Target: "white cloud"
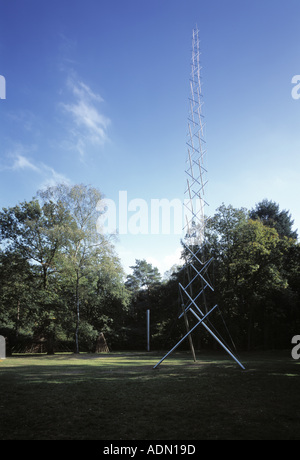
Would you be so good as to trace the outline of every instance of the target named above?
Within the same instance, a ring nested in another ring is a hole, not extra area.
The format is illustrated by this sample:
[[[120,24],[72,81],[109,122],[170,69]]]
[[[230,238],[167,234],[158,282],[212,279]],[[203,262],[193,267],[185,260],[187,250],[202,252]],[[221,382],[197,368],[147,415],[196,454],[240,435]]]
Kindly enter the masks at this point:
[[[183,260],[181,258],[182,250],[182,246],[179,246],[172,254],[168,255],[165,256],[163,260],[164,263],[167,271],[169,269],[173,266],[176,265],[181,265],[183,264]]]
[[[81,99],[86,99],[87,97],[91,99],[91,100],[95,100],[99,102],[103,102],[103,100],[101,96],[93,92],[89,87],[89,86],[80,81],[76,84],[70,79],[69,78],[68,83],[68,84],[71,88],[74,94],[78,96],[80,100]]]
[[[35,135],[39,134],[40,121],[38,117],[31,111],[27,109],[16,109],[16,110],[8,112],[7,117],[9,119],[14,123],[18,123],[18,129],[19,131],[23,130],[26,132],[34,133]]]
[[[182,247],[177,247],[172,253],[164,255],[160,258],[159,259],[155,257],[151,256],[146,256],[145,259],[146,259],[148,263],[152,264],[153,267],[157,267],[160,272],[162,275],[167,271],[171,269],[174,265],[181,265],[184,263],[181,259]]]
[[[36,150],[36,147],[34,145],[29,148],[27,148],[21,144],[17,143],[8,151],[2,156],[2,160],[0,166],[0,171],[7,171],[12,170],[10,171],[30,170],[39,173],[40,169],[37,164],[34,163],[33,160],[28,157],[28,152],[31,151],[31,152]]]
[[[54,185],[60,183],[70,183],[70,180],[63,174],[58,172],[52,167],[42,162],[35,162],[30,158],[28,157],[27,152],[30,149],[27,149],[21,145],[17,145],[13,151],[9,152],[8,157],[11,161],[11,164],[3,166],[2,164],[0,167],[0,171],[27,172],[34,172],[40,177],[42,181],[40,187],[43,188],[49,185]],[[34,146],[30,150],[35,150]]]
[[[45,177],[44,181],[41,185],[40,188],[45,188],[49,186],[54,186],[58,184],[64,183],[65,184],[70,184],[71,182],[64,174],[60,173],[59,173],[53,168],[47,165],[43,164],[41,164],[42,172]]]
[[[183,262],[181,258],[182,247],[180,246],[174,247],[174,251],[169,247],[167,252],[163,254],[163,249],[161,249],[161,257],[154,255],[149,255],[149,252],[143,248],[144,249],[131,248],[130,246],[126,247],[122,245],[116,244],[117,248],[117,252],[119,256],[124,269],[127,275],[131,272],[130,266],[134,266],[136,259],[144,259],[154,267],[157,267],[162,276],[175,265],[183,265]]]
[[[14,162],[10,169],[15,170],[13,171],[28,169],[32,170],[38,173],[40,173],[40,169],[27,158],[25,156],[20,154],[16,154],[16,158],[15,156]]]
[[[96,105],[104,101],[100,95],[93,92],[90,87],[81,81],[77,81],[73,78],[68,78],[67,85],[75,98],[75,102],[71,103],[62,103],[61,106],[63,107],[64,111],[71,115],[76,127],[73,126],[69,131],[73,139],[73,144],[82,157],[84,155],[89,144],[98,145],[103,145],[108,139],[107,130],[110,124],[110,119],[102,113]]]

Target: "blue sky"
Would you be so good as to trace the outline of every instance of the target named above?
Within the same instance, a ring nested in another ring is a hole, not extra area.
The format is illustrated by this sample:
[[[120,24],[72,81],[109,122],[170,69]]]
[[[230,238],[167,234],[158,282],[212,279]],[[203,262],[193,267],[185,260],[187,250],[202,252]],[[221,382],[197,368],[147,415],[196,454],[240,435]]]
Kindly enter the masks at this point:
[[[127,191],[128,201],[139,198],[149,203],[153,199],[183,199],[185,180],[186,141],[192,29],[198,24],[202,50],[204,109],[206,127],[208,183],[206,194],[209,204],[207,214],[212,215],[221,203],[250,209],[265,198],[276,201],[282,209],[289,209],[295,222],[295,228],[300,228],[299,190],[300,178],[300,101],[292,98],[292,77],[300,74],[299,20],[300,6],[299,0],[74,0],[2,0],[0,4],[0,74],[6,79],[6,100],[0,99],[0,207],[12,206],[23,200],[30,200],[41,187],[63,181],[90,184],[98,188],[109,198],[118,202],[119,191]],[[128,235],[119,235],[116,249],[127,271],[137,258],[145,258],[164,272],[177,260],[180,246],[180,235]]]

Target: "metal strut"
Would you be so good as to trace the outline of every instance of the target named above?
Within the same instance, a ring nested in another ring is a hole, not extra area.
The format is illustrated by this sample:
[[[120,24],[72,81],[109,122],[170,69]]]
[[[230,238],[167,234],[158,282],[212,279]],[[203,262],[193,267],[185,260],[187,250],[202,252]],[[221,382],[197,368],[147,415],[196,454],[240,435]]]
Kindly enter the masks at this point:
[[[185,266],[188,278],[188,282],[185,286],[179,282],[179,287],[183,310],[179,317],[184,319],[187,332],[167,354],[153,367],[157,368],[186,338],[189,338],[191,350],[195,361],[196,359],[191,334],[198,326],[203,326],[206,330],[236,362],[241,368],[245,369],[236,357],[216,334],[208,326],[205,321],[218,305],[216,305],[208,311],[206,299],[206,289],[215,292],[208,275],[208,270],[213,260],[210,256],[206,260],[205,229],[207,220],[205,216],[204,209],[207,203],[204,197],[207,181],[205,177],[207,171],[204,166],[204,158],[206,153],[204,135],[204,119],[202,111],[203,103],[200,58],[200,49],[199,32],[197,28],[193,30],[190,87],[187,141],[187,166],[185,171],[187,187],[185,191],[185,198],[183,207],[185,224],[183,231],[184,235],[183,240],[186,261]],[[188,314],[192,314],[197,322],[190,330],[188,319]],[[205,308],[205,314],[201,308],[201,303]]]

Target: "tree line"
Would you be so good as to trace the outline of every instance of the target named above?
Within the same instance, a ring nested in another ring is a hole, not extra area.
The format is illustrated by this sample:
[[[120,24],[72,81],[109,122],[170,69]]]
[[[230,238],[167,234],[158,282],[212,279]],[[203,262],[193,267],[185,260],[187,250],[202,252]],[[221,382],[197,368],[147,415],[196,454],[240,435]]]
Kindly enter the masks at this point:
[[[146,310],[151,311],[151,349],[166,349],[185,333],[184,324],[177,320],[177,314],[182,308],[178,290],[178,282],[185,283],[187,274],[180,266],[174,267],[163,278],[157,268],[143,260],[136,260],[131,274],[126,277],[111,237],[96,231],[97,204],[103,197],[100,191],[90,186],[82,185],[69,186],[61,184],[38,192],[36,197],[0,211],[0,334],[7,338],[8,349],[12,352],[28,350],[32,344],[44,344],[44,350],[49,354],[59,351],[95,351],[98,337],[103,332],[110,349],[146,349]],[[219,307],[211,320],[237,348],[244,349],[289,347],[292,337],[300,331],[300,247],[289,211],[280,211],[278,204],[265,199],[250,211],[221,205],[207,225],[205,250],[215,258],[208,274],[216,290],[207,294],[207,303],[217,303]],[[196,348],[216,347],[203,328],[192,334]]]

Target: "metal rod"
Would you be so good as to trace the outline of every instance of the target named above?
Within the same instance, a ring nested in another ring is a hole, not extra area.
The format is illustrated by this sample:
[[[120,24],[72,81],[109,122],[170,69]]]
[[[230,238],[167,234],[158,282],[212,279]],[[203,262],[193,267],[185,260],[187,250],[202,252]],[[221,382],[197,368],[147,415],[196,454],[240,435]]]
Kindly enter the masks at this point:
[[[203,325],[206,329],[224,349],[239,365],[242,369],[246,369],[245,368],[237,359],[232,353],[223,343],[213,332],[204,322]],[[199,308],[195,302],[185,290],[185,292],[186,294],[202,316],[203,316],[203,314],[203,313]],[[196,317],[196,319],[200,320],[200,318],[190,307],[189,311]],[[207,315],[204,316],[205,318]]]
[[[199,296],[203,293],[207,286],[204,286],[204,287],[197,295],[194,300],[196,301],[198,297],[201,297]],[[192,305],[192,302],[190,302],[188,306],[185,308],[185,312],[187,313]],[[180,320],[183,315],[183,313],[181,313],[178,318],[178,320],[179,318]]]
[[[193,358],[194,362],[196,362],[196,356],[194,347],[192,337],[190,334],[188,337],[191,351]],[[187,334],[190,331],[188,318],[184,308],[184,305],[182,305],[183,314],[184,316],[184,320],[186,328]]]
[[[201,320],[198,316],[199,320],[199,321],[179,342],[161,359],[154,367],[154,369],[158,367],[161,363],[163,361],[189,336],[206,318],[217,306],[216,304]]]
[[[147,350],[149,353],[150,349],[150,311],[148,308],[147,313]]]
[[[245,369],[245,368],[239,361],[235,356],[224,344],[211,330],[205,323],[201,322],[200,324],[202,324],[205,328],[214,338],[223,348],[236,362],[244,371]],[[194,315],[197,318],[195,319],[200,319],[198,315],[191,309],[190,310]],[[207,316],[206,314],[205,316]]]
[[[245,369],[244,367],[224,344],[203,321],[212,310],[208,314],[205,293],[207,287],[213,292],[215,291],[209,278],[208,269],[213,259],[205,260],[206,247],[205,228],[209,218],[205,217],[205,208],[208,204],[205,199],[205,189],[207,182],[206,175],[207,171],[203,164],[206,153],[205,129],[204,116],[202,112],[203,102],[201,76],[199,31],[197,27],[193,30],[192,45],[192,52],[190,82],[190,96],[188,100],[189,111],[188,116],[188,137],[186,141],[188,156],[186,160],[186,183],[185,198],[183,206],[185,224],[183,229],[185,236],[182,243],[186,250],[185,255],[186,262],[183,268],[187,270],[188,278],[188,284],[184,287],[179,283],[180,293],[183,305],[183,312],[180,317],[184,316],[186,321],[189,310],[194,315],[198,322],[170,351],[155,367],[155,368],[187,337],[191,338],[190,334],[197,327],[202,324],[206,329],[232,358],[236,361],[241,368]],[[196,302],[201,295],[204,297],[205,316]],[[185,302],[182,290],[187,296],[189,301]],[[201,269],[197,266],[196,261],[201,265]],[[196,289],[198,294],[194,295]],[[199,282],[202,284],[200,289]]]

